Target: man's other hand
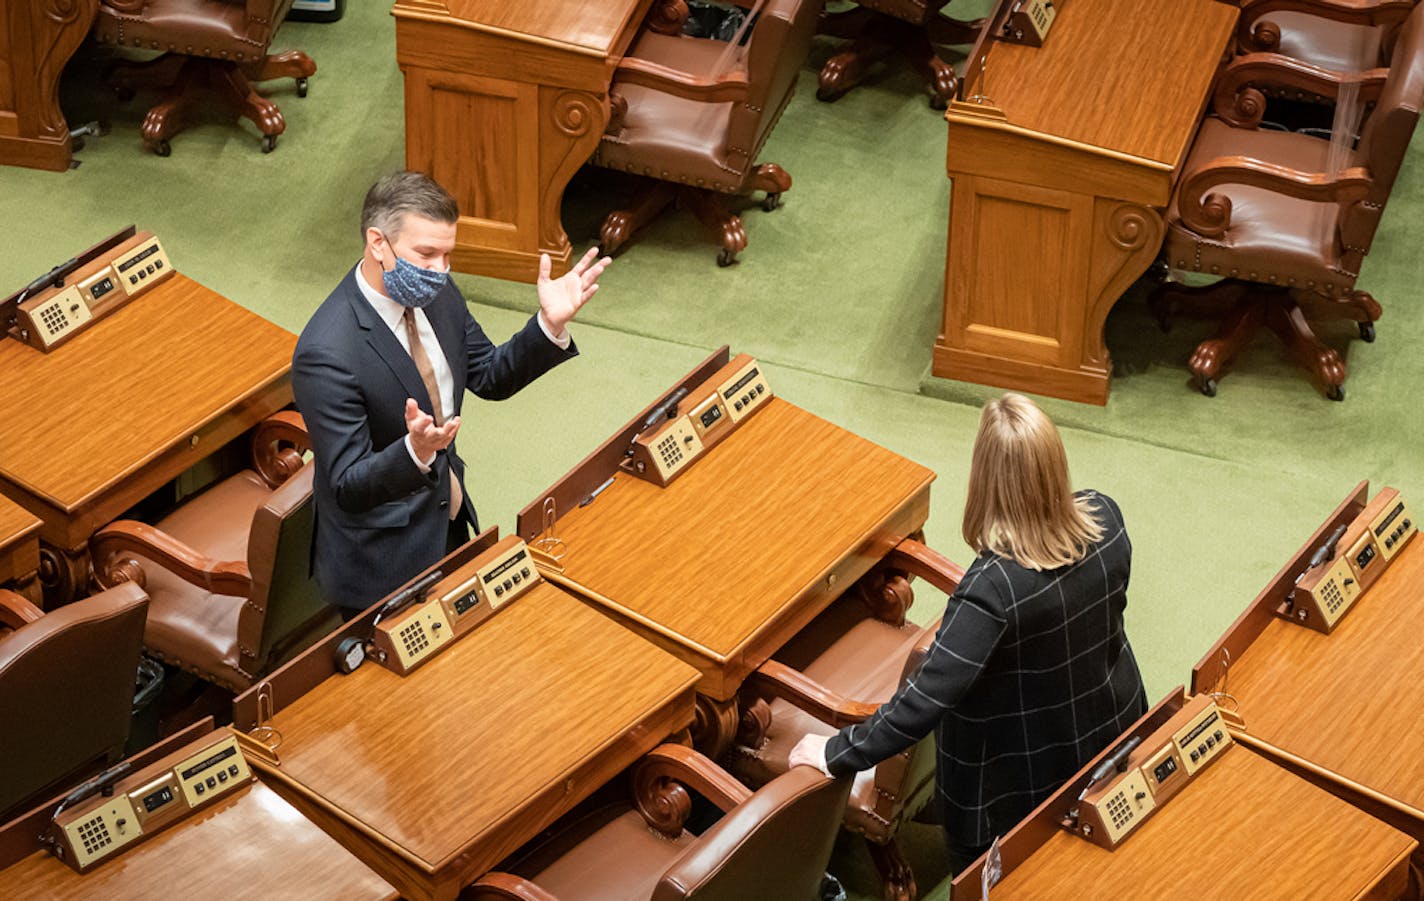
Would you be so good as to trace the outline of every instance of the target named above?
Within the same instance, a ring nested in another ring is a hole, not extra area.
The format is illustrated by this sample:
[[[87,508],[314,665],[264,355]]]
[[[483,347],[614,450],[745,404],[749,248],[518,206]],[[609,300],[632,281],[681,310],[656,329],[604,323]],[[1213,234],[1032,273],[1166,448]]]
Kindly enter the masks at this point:
[[[578,311],[598,289],[597,279],[611,262],[611,258],[605,257],[596,261],[598,249],[595,245],[570,270],[558,279],[550,279],[551,261],[547,254],[541,254],[537,282],[537,288],[540,311],[552,336],[562,338],[568,323],[572,321]]]
[[[414,398],[407,398],[405,410],[405,419],[412,449],[419,460],[427,466],[432,462],[437,452],[449,446],[454,439],[460,425],[460,417],[455,416],[440,426],[436,425],[433,416],[421,410]]]

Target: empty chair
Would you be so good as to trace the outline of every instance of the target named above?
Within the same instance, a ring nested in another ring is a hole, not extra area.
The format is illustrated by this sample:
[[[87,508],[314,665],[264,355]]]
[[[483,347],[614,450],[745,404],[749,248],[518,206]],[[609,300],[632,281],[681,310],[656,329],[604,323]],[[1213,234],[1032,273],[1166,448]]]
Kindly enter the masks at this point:
[[[946,6],[945,0],[858,0],[856,7],[849,11],[826,15],[823,32],[852,39],[852,43],[829,58],[819,73],[817,97],[824,101],[834,101],[861,82],[872,64],[895,53],[910,63],[929,87],[931,107],[944,110],[958,91],[958,78],[952,65],[938,56],[935,45],[973,44],[985,21],[966,22],[942,16],[940,10]]]

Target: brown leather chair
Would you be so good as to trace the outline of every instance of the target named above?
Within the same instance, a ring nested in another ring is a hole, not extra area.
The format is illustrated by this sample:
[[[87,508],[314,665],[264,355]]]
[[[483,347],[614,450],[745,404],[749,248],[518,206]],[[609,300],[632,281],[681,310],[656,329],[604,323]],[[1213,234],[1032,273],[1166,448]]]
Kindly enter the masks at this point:
[[[1225,280],[1198,290],[1167,284],[1151,301],[1164,323],[1179,312],[1222,319],[1217,335],[1199,345],[1188,364],[1203,393],[1214,396],[1222,371],[1262,323],[1276,332],[1329,398],[1341,400],[1346,372],[1343,358],[1315,336],[1309,320],[1346,319],[1358,322],[1361,337],[1370,342],[1382,309],[1376,299],[1355,286],[1414,131],[1424,99],[1424,7],[1418,7],[1401,28],[1388,75],[1361,83],[1360,100],[1375,104],[1354,150],[1346,150],[1343,168],[1330,171],[1330,142],[1299,134],[1236,128],[1211,117],[1204,123],[1189,154],[1166,218],[1165,262],[1173,269],[1223,276]],[[1317,84],[1322,93],[1334,90],[1336,82],[1324,77]]]
[[[746,713],[731,760],[731,772],[751,786],[761,785],[787,772],[790,750],[807,734],[828,735],[868,717],[918,670],[938,632],[940,620],[922,628],[903,621],[910,597],[906,574],[919,574],[947,595],[954,591],[964,570],[917,541],[905,541],[881,565],[892,573],[889,580],[842,597],[747,680],[741,696]],[[917,815],[934,799],[936,756],[933,736],[855,778],[844,817],[844,828],[864,837],[879,872],[887,901],[910,901],[918,894],[914,873],[896,843],[901,824]],[[885,568],[873,576],[884,579]]]
[[[660,3],[614,74],[610,91],[611,119],[593,160],[600,166],[658,179],[627,208],[610,213],[600,228],[603,251],[613,253],[676,198],[691,210],[720,240],[719,265],[730,265],[748,242],[742,220],[724,205],[721,196],[767,192],[762,208],[774,211],[792,178],[776,163],[753,164],[791,95],[814,33],[822,0],[765,0],[738,62],[734,59],[726,72],[719,68],[731,46],[726,42],[683,35],[679,30],[688,8],[678,0]]]
[[[240,472],[206,489],[151,526],[131,520],[116,521],[90,539],[96,578],[105,586],[131,580],[146,588],[152,600],[143,644],[151,655],[234,692],[245,690],[258,678],[340,623],[340,614],[320,597],[311,565],[314,512],[312,502],[313,463],[301,461],[307,440],[301,416],[287,410],[264,421],[253,432],[254,469]]]
[[[829,860],[850,782],[830,779],[810,767],[799,767],[753,793],[699,752],[670,743],[653,750],[633,768],[634,804],[617,802],[577,813],[546,839],[520,853],[510,865],[510,871],[489,873],[461,894],[466,899],[510,898],[539,901],[561,898],[614,901],[696,899],[814,899]],[[717,806],[725,815],[698,836],[683,828],[691,808],[689,788]]]
[[[0,638],[0,823],[37,801],[121,759],[129,731],[148,598],[137,585],[123,585],[45,613],[10,591],[0,590],[0,618],[12,631]]]
[[[858,0],[856,7],[845,12],[824,15],[821,31],[832,36],[852,39],[852,44],[829,58],[819,73],[817,98],[823,101],[834,101],[863,80],[871,65],[893,53],[902,56],[920,73],[930,89],[930,105],[936,109],[945,109],[958,90],[958,78],[952,65],[938,56],[935,45],[961,45],[974,43],[985,20],[967,22],[940,15],[947,0]]]
[[[1419,0],[1245,0],[1238,24],[1238,55],[1219,73],[1214,93],[1214,109],[1218,116],[1232,124],[1254,127],[1264,112],[1267,96],[1326,103],[1331,102],[1333,92],[1319,93],[1317,82],[1323,70],[1339,83],[1388,67],[1398,30]]]
[[[307,96],[307,79],[317,71],[314,61],[300,50],[269,54],[272,40],[294,0],[101,0],[92,33],[97,42],[123,48],[166,51],[162,56],[147,62],[122,64],[113,72],[113,83],[122,98],[142,87],[167,87],[165,97],[149,110],[141,129],[145,145],[163,157],[171,154],[170,138],[185,127],[207,95],[214,95],[255,124],[262,135],[262,151],[271,152],[286,123],[277,105],[257,93],[250,82],[295,77],[298,96]]]

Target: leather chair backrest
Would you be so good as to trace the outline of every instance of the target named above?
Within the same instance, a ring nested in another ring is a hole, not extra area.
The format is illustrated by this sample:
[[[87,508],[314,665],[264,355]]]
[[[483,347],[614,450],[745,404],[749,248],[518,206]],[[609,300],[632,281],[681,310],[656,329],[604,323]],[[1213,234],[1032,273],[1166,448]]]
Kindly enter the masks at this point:
[[[244,669],[255,677],[265,673],[302,638],[341,621],[338,612],[321,597],[311,562],[315,520],[313,500],[314,463],[308,462],[276,489],[253,516],[248,545],[248,565],[252,578],[251,596],[244,606],[238,622],[238,640]]]
[[[134,583],[123,583],[104,592],[57,609],[9,634],[0,644],[0,823],[17,813],[22,802],[39,800],[39,795],[54,793],[68,777],[83,778],[87,767],[99,760],[118,761],[128,737],[148,601],[147,595]]]
[[[768,0],[751,30],[746,49],[747,73],[750,89],[746,102],[735,105],[729,125],[726,149],[731,166],[740,171],[748,169],[790,98],[799,73],[807,58],[822,4],[819,0]]]
[[[692,843],[663,874],[654,890],[653,901],[676,901],[680,899],[706,899],[712,901],[759,898],[815,899],[839,830],[851,784],[849,779],[831,780],[810,767],[797,767],[773,780],[727,814]]]
[[[1355,154],[1356,164],[1367,167],[1371,176],[1370,191],[1364,202],[1342,205],[1340,217],[1340,238],[1348,256],[1355,257],[1354,265],[1347,261],[1346,267],[1358,272],[1358,258],[1368,251],[1411,141],[1424,99],[1424,4],[1413,10],[1399,30],[1389,71],[1374,109],[1365,122]]]

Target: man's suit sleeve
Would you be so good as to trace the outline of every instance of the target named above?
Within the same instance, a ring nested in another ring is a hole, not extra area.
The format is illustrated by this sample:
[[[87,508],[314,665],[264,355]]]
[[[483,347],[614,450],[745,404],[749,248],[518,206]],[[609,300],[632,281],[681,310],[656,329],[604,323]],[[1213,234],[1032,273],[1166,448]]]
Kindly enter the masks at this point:
[[[830,738],[825,750],[826,766],[833,775],[840,776],[864,770],[905,750],[929,735],[947,710],[953,707],[975,683],[1007,627],[1004,617],[963,588],[950,601],[950,614],[945,618],[921,667],[902,685],[896,695],[862,723],[844,729]]]
[[[293,360],[292,381],[297,406],[306,421],[316,463],[324,470],[339,507],[348,514],[358,514],[438,483],[434,473],[422,474],[402,441],[392,442],[380,451],[373,450],[365,402],[355,374],[344,366],[328,348],[314,342],[299,345]]]
[[[579,354],[572,341],[567,349],[561,349],[548,338],[538,323],[537,316],[531,317],[523,328],[502,345],[494,345],[467,310],[464,317],[465,342],[468,354],[467,389],[485,400],[503,400],[511,396],[555,366]]]

